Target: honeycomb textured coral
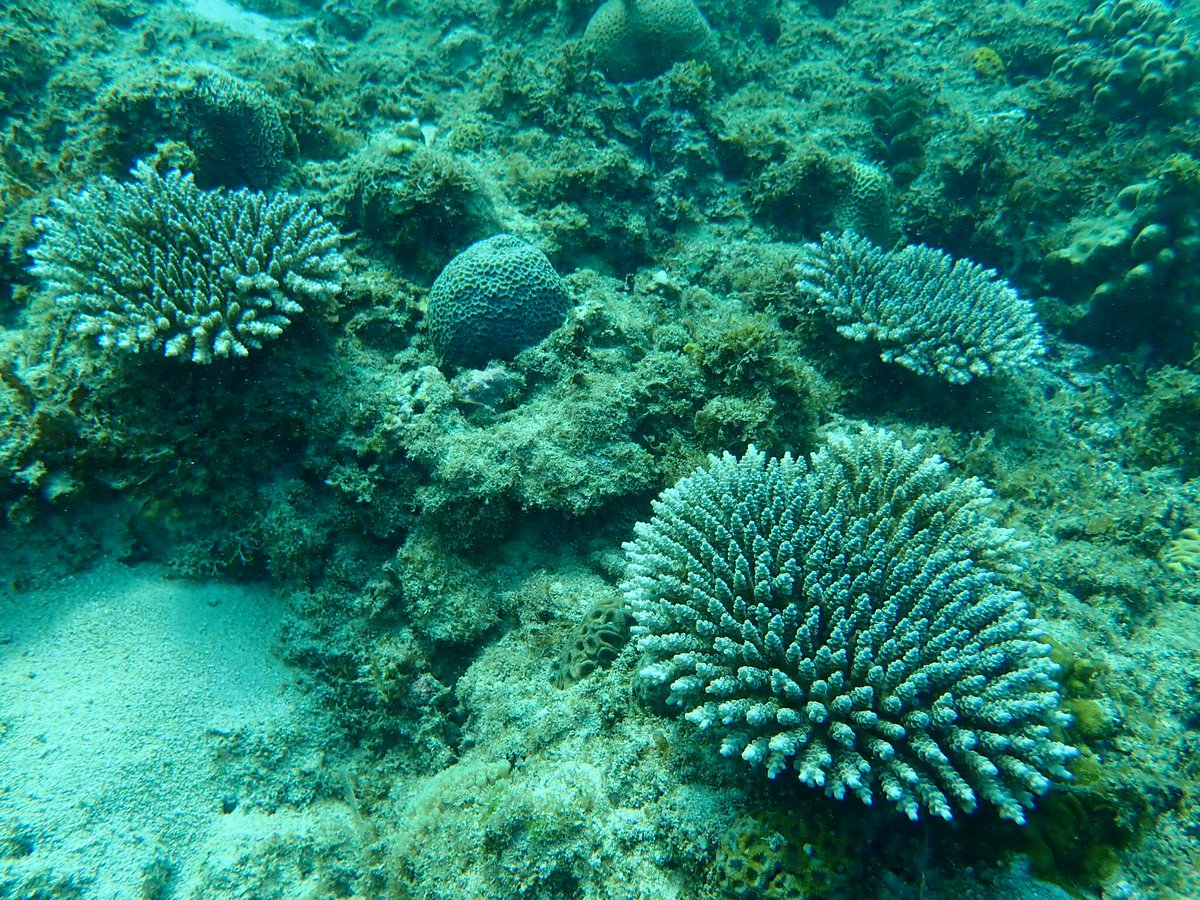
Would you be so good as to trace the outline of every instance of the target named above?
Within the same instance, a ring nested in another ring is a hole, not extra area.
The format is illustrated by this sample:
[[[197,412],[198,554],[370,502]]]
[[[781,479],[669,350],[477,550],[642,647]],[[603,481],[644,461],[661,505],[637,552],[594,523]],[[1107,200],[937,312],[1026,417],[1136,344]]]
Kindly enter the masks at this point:
[[[938,376],[952,383],[965,384],[974,378],[1014,372],[1033,364],[1044,351],[1041,329],[1030,303],[1022,298],[997,273],[968,260],[956,260],[941,251],[921,245],[911,245],[894,252],[883,251],[859,235],[849,232],[839,236],[824,234],[820,242],[804,244],[795,267],[800,295],[825,313],[842,336],[858,341],[874,341],[880,348],[880,358],[925,376]]]
[[[1022,596],[1003,585],[1022,545],[986,515],[992,494],[977,480],[950,478],[944,461],[906,448],[886,431],[865,428],[833,435],[807,464],[788,455],[771,459],[751,446],[741,459],[726,454],[686,477],[655,501],[652,521],[636,526],[636,539],[626,545],[629,575],[624,587],[634,618],[636,647],[647,656],[638,679],[661,690],[701,730],[715,735],[725,756],[738,756],[775,778],[792,769],[801,781],[836,798],[853,795],[869,805],[879,795],[914,820],[924,812],[948,819],[985,801],[1016,823],[1054,778],[1069,778],[1064,763],[1077,752],[1054,738],[1054,728],[1067,724],[1054,678],[1057,669]]]
[[[477,369],[491,360],[510,359],[524,349],[538,343],[563,323],[570,306],[567,289],[546,256],[534,246],[514,235],[502,234],[475,243],[452,259],[434,281],[427,309],[427,323],[434,349],[444,362]]]
[[[572,631],[568,646],[551,667],[552,684],[561,689],[581,680],[596,670],[612,663],[626,642],[630,625],[628,611],[623,596],[603,597],[594,603]]]
[[[181,95],[182,114],[188,126],[189,141],[202,159],[207,161],[208,174],[214,184],[239,187],[243,184],[254,187],[265,187],[283,163],[288,148],[289,136],[276,103],[263,88],[240,79],[216,67],[206,66],[198,69],[195,87]]]
[[[655,77],[668,69],[673,63],[687,59],[704,60],[715,57],[715,39],[708,23],[692,0],[607,0],[594,13],[585,30],[583,42],[595,56],[597,66],[611,79],[625,81]]]
[[[336,229],[303,201],[287,194],[271,197],[251,191],[202,191],[189,175],[173,170],[162,176],[146,163],[138,164],[132,182],[120,183],[105,175],[70,198],[55,201],[51,213],[37,221],[43,238],[31,251],[33,274],[42,278],[58,304],[72,310],[76,332],[97,338],[100,345],[131,352],[151,350],[203,364],[225,356],[243,356],[280,334],[305,304],[319,303],[337,293],[345,265]]]
[[[284,123],[281,109],[265,89],[214,65],[193,63],[144,65],[118,78],[99,100],[118,157],[133,163],[138,157],[153,154],[157,146],[181,143],[194,158],[186,165],[199,187],[260,188],[268,186],[283,166],[295,140]]]

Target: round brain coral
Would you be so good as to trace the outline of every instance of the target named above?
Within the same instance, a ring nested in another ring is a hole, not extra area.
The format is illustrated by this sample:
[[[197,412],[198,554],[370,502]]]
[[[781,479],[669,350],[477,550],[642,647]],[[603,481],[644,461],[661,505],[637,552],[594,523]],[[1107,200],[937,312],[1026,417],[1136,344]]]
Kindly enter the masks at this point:
[[[1054,729],[1070,720],[1059,708],[1055,665],[1021,594],[1005,589],[1003,578],[1021,545],[985,514],[992,495],[977,479],[950,479],[944,461],[906,448],[883,430],[867,429],[833,436],[807,463],[787,455],[770,460],[752,446],[740,460],[726,453],[665,491],[627,549],[629,577],[624,586],[636,623],[633,633],[645,660],[638,679],[665,692],[668,703],[683,708],[689,721],[720,738],[721,753],[764,767],[772,779],[791,769],[803,782],[839,799],[850,793],[869,804],[880,795],[914,820],[923,810],[949,820],[955,809],[971,812],[984,799],[1016,823],[1054,778],[1069,778],[1064,763],[1077,752],[1054,738]]]
[[[585,30],[583,42],[593,55],[599,68],[611,79],[625,81],[656,77],[676,62],[684,59],[713,60],[717,57],[716,40],[707,21],[692,0],[607,0],[594,13]]]
[[[571,304],[565,286],[546,256],[533,245],[512,235],[500,234],[473,244],[451,260],[433,283],[427,311],[427,323],[434,349],[444,362],[471,368],[483,367],[489,360],[510,359],[522,350],[541,341],[563,322]]]

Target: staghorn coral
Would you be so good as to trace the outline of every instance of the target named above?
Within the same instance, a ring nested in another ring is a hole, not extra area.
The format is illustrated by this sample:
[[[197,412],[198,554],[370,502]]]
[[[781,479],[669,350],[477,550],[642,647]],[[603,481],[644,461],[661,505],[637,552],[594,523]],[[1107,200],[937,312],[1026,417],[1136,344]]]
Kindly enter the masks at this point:
[[[867,428],[834,435],[807,463],[787,455],[772,459],[752,447],[740,459],[727,454],[686,477],[655,501],[652,521],[639,524],[627,549],[629,577],[623,586],[634,616],[635,645],[646,657],[638,679],[666,693],[668,703],[684,710],[687,720],[720,739],[721,753],[764,767],[772,779],[792,768],[801,781],[839,799],[850,793],[869,805],[880,795],[914,820],[924,811],[949,820],[955,809],[971,812],[984,799],[1016,823],[1053,777],[1068,778],[1064,764],[1076,751],[1054,739],[1052,729],[1067,722],[1053,677],[1057,669],[1022,596],[1003,585],[1021,545],[987,516],[991,493],[977,480],[951,478],[943,461],[906,448],[885,431]]]
[[[294,196],[199,190],[190,175],[173,170],[162,176],[144,162],[135,167],[133,182],[120,183],[104,175],[69,199],[55,200],[51,214],[37,220],[43,239],[31,250],[33,274],[43,279],[58,304],[72,312],[77,333],[96,337],[100,345],[135,353],[161,350],[165,355],[207,364],[217,357],[244,356],[281,332],[304,305],[322,302],[337,293],[345,262],[337,247],[341,236],[316,211]]]
[[[427,322],[434,348],[442,360],[461,366],[478,368],[495,359],[510,359],[522,350],[539,342],[564,322],[570,303],[564,284],[545,255],[533,245],[512,235],[502,234],[477,242],[452,259],[434,281],[428,305]]]
[[[955,261],[946,253],[921,245],[910,245],[897,252],[886,252],[854,233],[835,236],[827,232],[818,243],[803,244],[796,268],[800,296],[830,317],[840,335],[860,342],[870,339],[880,346],[880,358],[925,376],[937,375],[954,384],[965,384],[974,378],[1014,372],[1032,364],[1043,353],[1042,334],[1031,305],[994,272],[967,260]]]

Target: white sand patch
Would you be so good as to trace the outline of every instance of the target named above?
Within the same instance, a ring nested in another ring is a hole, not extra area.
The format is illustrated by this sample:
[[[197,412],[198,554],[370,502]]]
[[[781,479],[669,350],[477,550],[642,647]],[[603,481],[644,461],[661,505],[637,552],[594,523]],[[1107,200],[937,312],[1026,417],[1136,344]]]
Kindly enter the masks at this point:
[[[166,580],[159,569],[108,564],[47,590],[31,593],[0,592],[0,897],[13,888],[77,886],[87,898],[132,898],[156,895],[148,881],[187,882],[207,839],[220,833],[230,779],[221,777],[214,753],[222,735],[241,730],[294,731],[304,706],[293,672],[270,653],[281,614],[280,603],[266,589]]]
[[[269,42],[282,43],[287,37],[304,20],[298,19],[285,19],[277,20],[253,11],[244,9],[227,0],[182,0],[183,7],[192,13],[224,26],[247,37]]]

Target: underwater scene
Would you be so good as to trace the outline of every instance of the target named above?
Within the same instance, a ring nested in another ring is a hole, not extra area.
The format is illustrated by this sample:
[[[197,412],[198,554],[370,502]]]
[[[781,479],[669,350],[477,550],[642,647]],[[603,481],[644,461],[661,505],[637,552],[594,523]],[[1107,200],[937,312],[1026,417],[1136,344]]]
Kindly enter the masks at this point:
[[[1,0],[0,37],[0,895],[3,900],[985,900],[1200,898],[1200,0]]]

